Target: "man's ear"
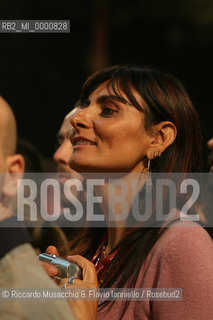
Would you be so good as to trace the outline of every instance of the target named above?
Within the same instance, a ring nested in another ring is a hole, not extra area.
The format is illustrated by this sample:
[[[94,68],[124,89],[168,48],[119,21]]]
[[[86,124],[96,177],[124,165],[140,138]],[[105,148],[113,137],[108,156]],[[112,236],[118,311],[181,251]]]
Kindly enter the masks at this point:
[[[17,180],[22,178],[23,177],[24,167],[24,157],[19,154],[13,154],[15,155],[8,156],[6,160],[6,169],[4,182],[2,190],[3,194],[7,196],[12,197],[16,195],[17,191]]]
[[[24,171],[24,159],[22,155],[18,154],[13,154],[15,155],[8,156],[6,162],[7,168],[7,172],[12,173],[23,173]]]
[[[163,153],[174,141],[177,135],[177,131],[176,127],[173,123],[168,121],[165,121],[153,126],[153,132],[154,132],[152,141],[151,142],[150,147],[147,154],[147,158],[151,160],[152,159],[156,157],[158,155]]]

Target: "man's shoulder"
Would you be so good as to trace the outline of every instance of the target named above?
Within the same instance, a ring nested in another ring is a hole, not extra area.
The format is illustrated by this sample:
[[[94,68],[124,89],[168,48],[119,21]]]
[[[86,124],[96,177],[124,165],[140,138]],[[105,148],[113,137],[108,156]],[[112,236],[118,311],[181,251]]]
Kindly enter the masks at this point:
[[[45,287],[45,286],[53,288],[57,287],[55,283],[48,276],[45,271],[40,264],[37,258],[34,250],[29,243],[25,243],[18,246],[14,248],[3,257],[0,261],[0,267],[4,275],[5,284],[11,285],[14,287],[19,287],[25,288],[30,287],[34,288],[35,287]],[[10,276],[9,278],[5,275],[9,274]]]
[[[35,292],[33,291],[41,292],[51,290],[58,290],[57,286],[52,279],[51,280],[40,264],[32,247],[29,243],[25,243],[18,246],[6,254],[0,261],[0,288],[5,288],[11,290],[22,290],[26,289],[26,292],[30,291]],[[55,320],[59,319],[64,320],[72,320],[73,318],[70,308],[66,300],[54,300],[46,298],[44,299],[21,299],[7,300],[0,304],[0,319],[23,319],[21,320],[48,319]]]

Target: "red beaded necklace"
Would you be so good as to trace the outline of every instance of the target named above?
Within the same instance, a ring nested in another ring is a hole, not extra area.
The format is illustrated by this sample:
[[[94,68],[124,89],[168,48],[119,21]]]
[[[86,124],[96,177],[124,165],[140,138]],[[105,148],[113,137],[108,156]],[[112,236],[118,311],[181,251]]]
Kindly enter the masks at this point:
[[[94,264],[95,265],[97,274],[99,286],[103,283],[104,280],[112,265],[113,260],[118,250],[117,250],[112,253],[108,255],[106,255],[105,251],[108,239],[108,235],[106,232],[104,236],[102,239],[99,244],[98,248],[95,253],[93,257],[92,261]]]

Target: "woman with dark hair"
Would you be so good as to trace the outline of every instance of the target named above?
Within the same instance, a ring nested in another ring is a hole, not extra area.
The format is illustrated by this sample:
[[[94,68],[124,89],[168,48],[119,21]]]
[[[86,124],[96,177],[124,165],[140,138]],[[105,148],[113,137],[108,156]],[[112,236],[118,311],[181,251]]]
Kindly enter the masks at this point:
[[[83,85],[80,102],[81,109],[72,116],[71,123],[74,128],[74,134],[71,139],[73,150],[70,160],[70,164],[74,170],[81,172],[110,173],[122,173],[122,179],[131,191],[132,176],[138,178],[137,190],[140,194],[141,210],[143,210],[143,200],[145,184],[144,174],[151,172],[165,174],[176,173],[199,172],[201,163],[201,137],[198,116],[188,95],[182,84],[174,77],[164,72],[155,69],[120,66],[114,66],[94,73]],[[168,220],[165,228],[165,221],[157,227],[144,224],[129,227],[119,224],[99,231],[96,238],[91,236],[92,241],[87,241],[89,234],[85,233],[84,249],[78,244],[83,242],[81,233],[70,243],[70,253],[77,256],[68,257],[68,260],[75,262],[83,269],[83,280],[77,279],[71,284],[66,284],[66,288],[90,288],[94,287],[109,288],[182,288],[182,301],[139,300],[135,301],[105,301],[99,304],[96,317],[97,304],[93,301],[69,301],[77,319],[158,319],[205,320],[210,319],[213,312],[211,303],[213,274],[213,258],[212,241],[204,229],[189,221],[180,221],[180,212],[176,210],[172,220]],[[105,185],[95,188],[96,194],[102,197],[101,209],[104,213],[108,225],[110,212],[109,199],[110,182],[106,181]],[[129,192],[126,201],[132,208],[135,199]],[[121,206],[115,206],[112,214],[116,218],[121,212]],[[49,247],[47,253],[58,253],[55,247]],[[155,198],[155,185],[153,180],[151,187]],[[158,207],[156,203],[153,211]],[[67,278],[62,283],[67,283]],[[169,211],[164,213],[170,215]]]

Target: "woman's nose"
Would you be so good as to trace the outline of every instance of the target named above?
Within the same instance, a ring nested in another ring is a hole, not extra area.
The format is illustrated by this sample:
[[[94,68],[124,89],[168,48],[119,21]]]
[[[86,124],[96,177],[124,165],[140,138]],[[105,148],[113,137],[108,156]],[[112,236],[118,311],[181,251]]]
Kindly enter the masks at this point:
[[[92,124],[91,116],[90,111],[87,106],[87,108],[79,110],[79,111],[72,116],[71,115],[70,121],[71,125],[76,129],[78,130],[80,128],[90,128]]]

